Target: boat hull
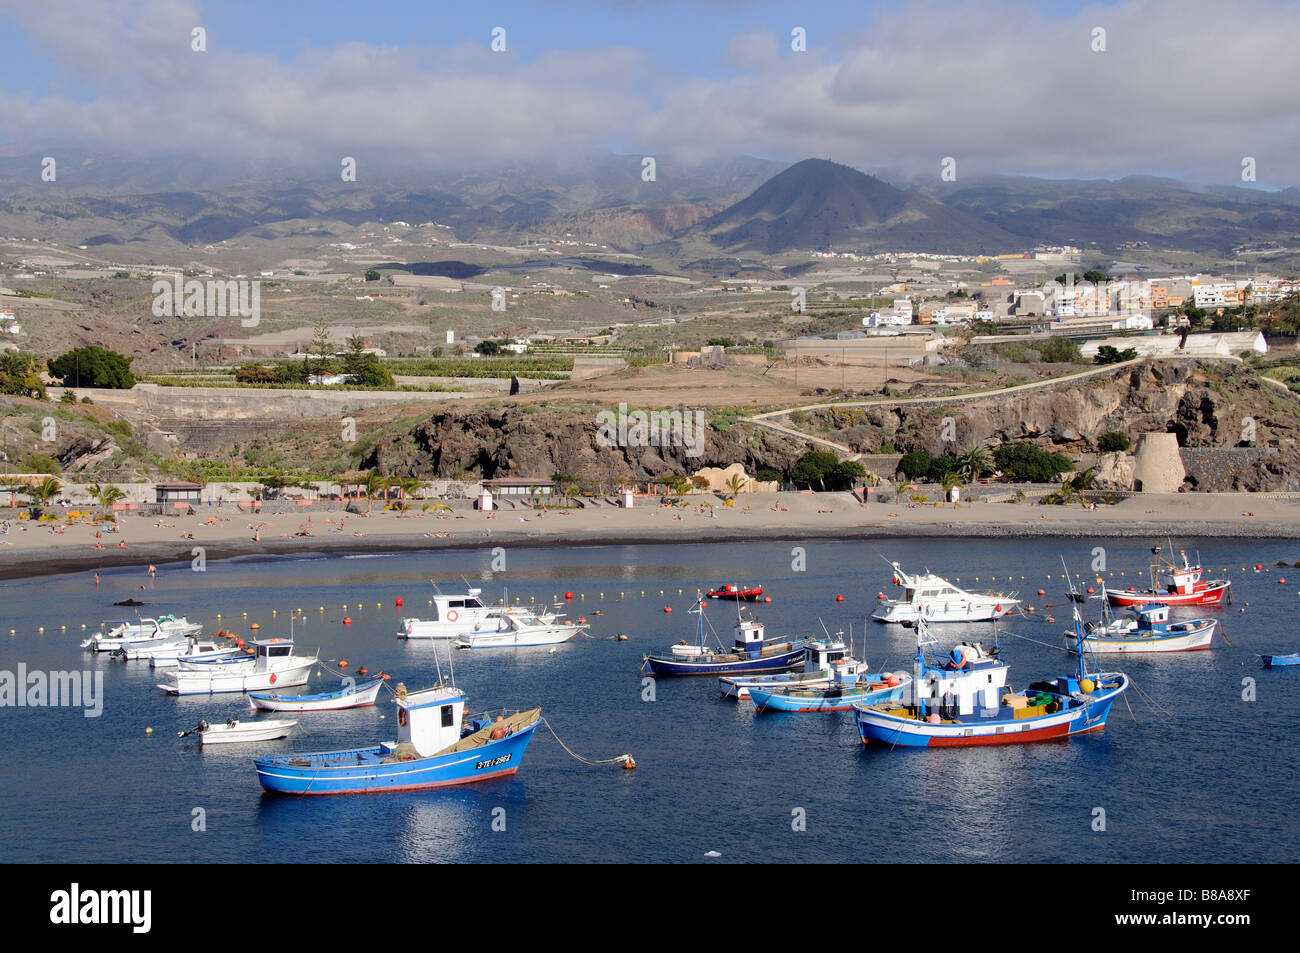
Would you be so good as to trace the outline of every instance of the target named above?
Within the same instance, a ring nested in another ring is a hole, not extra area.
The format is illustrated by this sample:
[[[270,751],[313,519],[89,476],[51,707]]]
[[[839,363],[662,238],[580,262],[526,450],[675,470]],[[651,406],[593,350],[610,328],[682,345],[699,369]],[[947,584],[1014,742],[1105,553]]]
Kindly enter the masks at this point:
[[[1107,588],[1105,594],[1111,606],[1120,607],[1142,606],[1154,602],[1172,606],[1205,605],[1222,605],[1231,588],[1231,581],[1217,581],[1208,584],[1205,588],[1188,593],[1149,590],[1139,591],[1116,590]]]
[[[1285,655],[1265,655],[1261,656],[1261,660],[1266,668],[1272,668],[1300,666],[1300,653]]]
[[[263,710],[293,712],[336,710],[373,706],[383,683],[381,678],[351,690],[307,695],[290,696],[259,692],[249,692],[249,700],[252,707]]]
[[[750,687],[749,696],[758,712],[786,712],[795,713],[848,711],[856,704],[880,704],[901,699],[909,680],[898,685],[874,689],[856,689],[812,691]]]
[[[275,740],[286,737],[298,723],[295,719],[286,721],[271,721],[247,723],[239,723],[233,730],[224,725],[214,725],[199,734],[201,745],[248,743]]]
[[[311,668],[317,664],[317,659],[301,659],[299,664],[291,665],[275,671],[248,670],[230,673],[212,672],[169,671],[163,674],[169,681],[158,684],[158,688],[170,694],[177,695],[239,693],[305,685],[309,679]]]
[[[686,657],[646,656],[641,669],[642,673],[654,676],[685,676],[772,672],[779,671],[802,665],[804,658],[804,649],[801,645],[790,649],[753,657],[709,657],[698,659]]]
[[[557,626],[539,628],[522,632],[511,631],[493,632],[471,632],[461,636],[453,644],[458,648],[480,649],[529,647],[561,644],[573,640],[581,630],[582,626]]]
[[[719,689],[723,696],[738,699],[749,698],[751,689],[755,686],[774,688],[819,688],[828,686],[831,681],[830,675],[824,672],[792,673],[761,675],[750,677],[737,677],[723,676],[719,678]]]
[[[1115,686],[1095,692],[1086,704],[1039,716],[1023,718],[1007,717],[1007,712],[1000,712],[999,717],[986,719],[968,716],[960,720],[933,724],[859,704],[854,706],[855,718],[863,744],[879,743],[887,747],[957,747],[1016,744],[1066,739],[1075,735],[1103,729],[1113,702],[1129,685],[1128,677],[1119,673],[1105,673],[1095,678]]]
[[[295,795],[337,795],[422,790],[477,782],[515,774],[540,719],[507,737],[469,750],[388,764],[382,763],[382,747],[300,756],[301,760],[324,758],[340,761],[337,767],[303,767],[290,764],[290,758],[256,759],[255,764],[263,790],[272,794]]]
[[[919,604],[896,601],[882,601],[873,613],[872,618],[881,623],[894,623],[915,622],[922,618],[933,623],[988,621],[1008,615],[1019,602],[1015,598],[990,602]]]

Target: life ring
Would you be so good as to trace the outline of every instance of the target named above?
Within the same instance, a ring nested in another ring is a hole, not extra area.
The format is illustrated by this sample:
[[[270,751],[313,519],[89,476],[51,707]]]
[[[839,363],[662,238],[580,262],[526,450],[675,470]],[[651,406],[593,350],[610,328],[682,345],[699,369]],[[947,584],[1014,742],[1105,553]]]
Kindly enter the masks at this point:
[[[405,708],[398,707],[398,720],[399,726],[405,727],[407,724],[407,714]]]
[[[453,609],[448,611],[447,616],[447,620],[453,622],[458,620],[458,612]]]

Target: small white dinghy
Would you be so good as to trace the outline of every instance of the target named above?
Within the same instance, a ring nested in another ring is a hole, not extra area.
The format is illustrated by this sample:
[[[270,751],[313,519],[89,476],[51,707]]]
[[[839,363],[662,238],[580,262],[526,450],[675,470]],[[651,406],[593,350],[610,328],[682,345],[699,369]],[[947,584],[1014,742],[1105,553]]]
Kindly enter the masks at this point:
[[[256,742],[275,740],[286,737],[298,723],[296,720],[264,720],[241,722],[233,716],[224,724],[214,725],[202,720],[196,727],[186,731],[178,732],[178,736],[182,738],[195,733],[199,734],[200,745]]]

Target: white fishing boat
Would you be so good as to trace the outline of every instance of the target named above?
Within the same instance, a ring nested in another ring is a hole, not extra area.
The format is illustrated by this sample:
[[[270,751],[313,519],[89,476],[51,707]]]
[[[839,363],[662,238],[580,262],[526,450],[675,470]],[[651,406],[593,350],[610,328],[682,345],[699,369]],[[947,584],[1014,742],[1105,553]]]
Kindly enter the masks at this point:
[[[805,645],[805,666],[802,672],[796,672],[754,675],[732,675],[719,677],[719,688],[723,696],[738,699],[750,697],[750,687],[824,687],[831,683],[833,667],[840,661],[851,656],[849,646],[839,637],[832,639],[818,640]]]
[[[209,641],[185,640],[177,646],[173,645],[160,646],[150,655],[151,665],[154,669],[178,668],[180,664],[195,661],[220,659],[230,661],[244,657],[244,649],[232,643],[220,643]]]
[[[454,639],[471,631],[488,627],[501,628],[499,621],[503,616],[518,615],[535,615],[543,621],[554,620],[553,613],[543,611],[538,613],[526,607],[505,605],[497,606],[487,605],[482,598],[482,589],[468,588],[464,594],[450,595],[436,594],[433,600],[434,618],[404,618],[396,636],[405,639]]]
[[[1087,623],[1065,633],[1066,639],[1073,642],[1070,650],[1077,653],[1080,649],[1097,654],[1176,652],[1206,650],[1210,648],[1218,620],[1208,618],[1174,621],[1169,620],[1169,606],[1161,603],[1150,603],[1144,606],[1131,607],[1135,618],[1110,621],[1105,615],[1101,624],[1095,625]]]
[[[503,614],[477,631],[466,632],[452,643],[458,648],[504,648],[560,644],[570,640],[585,629],[586,625],[566,623],[552,618],[548,619],[528,614]]]
[[[150,659],[159,654],[179,653],[185,650],[191,641],[186,636],[172,635],[161,639],[151,639],[129,642],[119,648],[112,650],[111,655],[115,658],[126,660]]]
[[[197,732],[201,745],[258,742],[274,740],[286,737],[298,723],[296,720],[262,720],[243,722],[232,716],[225,724],[211,724],[203,720],[194,728],[177,734],[182,738]]]
[[[81,643],[81,647],[97,653],[150,643],[160,644],[176,638],[184,638],[199,634],[202,630],[202,624],[189,622],[186,618],[172,615],[165,615],[158,618],[142,618],[113,620],[101,624],[101,630]]]
[[[309,680],[311,668],[318,663],[318,658],[293,655],[294,641],[279,638],[251,642],[254,653],[252,660],[233,662],[214,661],[202,665],[200,670],[178,669],[164,671],[158,687],[169,694],[182,695],[257,691],[303,685]]]
[[[1006,615],[1021,603],[1014,592],[982,593],[967,591],[928,571],[922,574],[912,575],[905,572],[897,562],[889,562],[894,571],[893,583],[903,588],[902,598],[888,599],[881,594],[872,618],[883,623],[912,623],[922,619],[932,622],[966,622],[989,621]]]

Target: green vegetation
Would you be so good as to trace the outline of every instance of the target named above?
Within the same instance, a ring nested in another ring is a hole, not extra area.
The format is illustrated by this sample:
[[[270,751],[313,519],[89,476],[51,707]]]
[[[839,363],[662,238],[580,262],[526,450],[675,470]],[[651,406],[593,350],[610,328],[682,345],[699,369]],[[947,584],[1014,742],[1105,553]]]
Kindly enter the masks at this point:
[[[866,476],[865,468],[858,461],[841,461],[832,453],[825,451],[808,451],[791,466],[789,473],[790,478],[794,483],[810,486],[815,483],[819,489],[849,489]]]
[[[130,369],[130,359],[118,353],[95,346],[84,346],[71,350],[47,363],[50,377],[61,379],[65,387],[91,387],[129,389],[136,383]]]
[[[996,466],[1002,472],[1003,478],[1010,482],[1052,482],[1061,474],[1073,470],[1073,463],[1063,454],[1045,451],[1031,444],[1005,444],[997,448],[993,454]]]
[[[20,464],[23,472],[34,473],[44,473],[56,476],[61,475],[62,468],[58,461],[46,454],[34,452],[23,458]]]
[[[39,398],[44,401],[46,394],[44,384],[41,377],[42,361],[34,355],[0,351],[0,394]]]
[[[1103,453],[1120,452],[1127,452],[1131,446],[1130,438],[1122,432],[1109,432],[1102,435],[1098,440],[1098,450]]]
[[[1099,365],[1107,365],[1136,359],[1138,355],[1137,349],[1127,348],[1122,351],[1110,345],[1101,345],[1093,362]]]

